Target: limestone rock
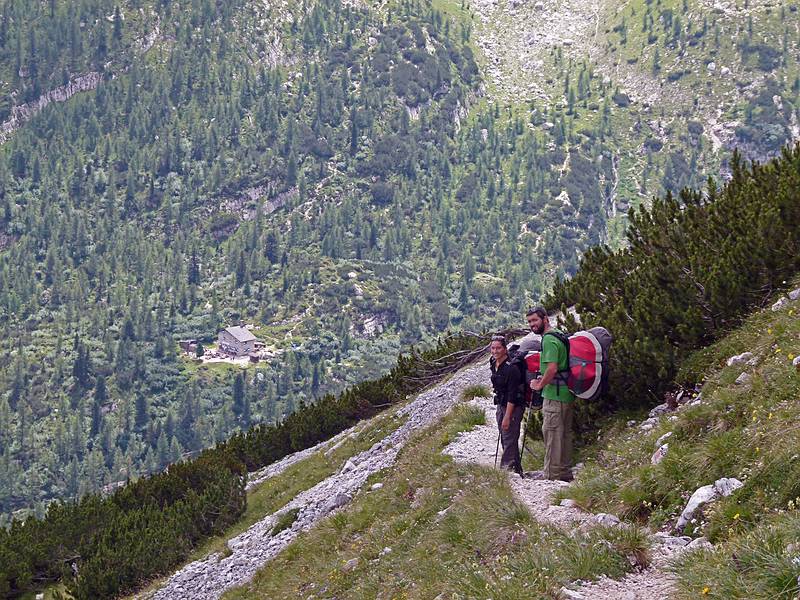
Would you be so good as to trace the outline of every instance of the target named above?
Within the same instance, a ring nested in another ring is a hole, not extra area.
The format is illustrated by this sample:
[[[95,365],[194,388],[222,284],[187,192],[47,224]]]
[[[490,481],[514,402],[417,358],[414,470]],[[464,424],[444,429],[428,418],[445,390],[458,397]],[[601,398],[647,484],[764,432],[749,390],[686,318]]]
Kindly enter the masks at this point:
[[[693,493],[678,520],[676,524],[676,529],[682,531],[691,520],[697,510],[706,504],[718,498],[719,495],[714,485],[709,484],[699,488]]]
[[[359,558],[356,557],[351,559],[346,562],[342,569],[343,572],[349,572],[353,570],[358,566],[359,562]]]
[[[658,448],[662,446],[667,439],[673,435],[673,431],[671,431],[664,434],[657,439],[655,443],[656,448]]]
[[[696,511],[702,506],[719,498],[728,496],[745,484],[735,478],[721,478],[713,484],[706,485],[699,488],[695,491],[689,500],[676,525],[677,530],[683,530],[693,517]]]
[[[350,497],[347,495],[342,493],[338,493],[328,500],[328,501],[325,505],[325,511],[328,512],[332,511],[345,505],[350,501]]]
[[[742,372],[739,376],[735,381],[736,385],[743,385],[749,383],[751,380],[751,376],[750,374],[746,372]]]
[[[771,309],[774,313],[782,309],[788,305],[790,301],[787,297],[782,297],[772,305]]]
[[[651,457],[651,464],[656,465],[660,463],[666,455],[668,451],[669,444],[663,444],[655,451]]]
[[[615,527],[621,525],[620,519],[614,515],[609,514],[605,513],[600,513],[594,516],[595,522],[602,526],[609,527]]]
[[[713,550],[713,546],[706,537],[701,537],[691,541],[685,548],[685,551],[708,550]]]
[[[800,287],[789,292],[788,295],[789,299],[793,301],[798,300],[800,297]]]
[[[655,428],[658,422],[658,417],[650,417],[641,423],[639,427],[641,431],[649,431]]]
[[[730,496],[735,491],[741,488],[744,484],[739,480],[735,478],[721,478],[714,483],[714,487],[719,494],[724,497]]]
[[[564,499],[560,501],[560,506],[568,508],[575,508],[577,507],[577,503],[572,499]]]
[[[373,490],[373,491],[382,489],[384,485],[383,483],[378,482],[376,483],[375,483],[371,486],[371,490]]]
[[[652,418],[657,417],[670,411],[668,403],[662,403],[651,409],[649,413],[649,417]]]
[[[685,548],[692,540],[692,538],[688,536],[673,536],[662,532],[655,534],[656,540],[662,545],[670,549]]]
[[[735,364],[749,364],[749,361],[754,358],[752,352],[744,352],[744,353],[737,355],[728,358],[726,362],[727,366],[731,366]]]

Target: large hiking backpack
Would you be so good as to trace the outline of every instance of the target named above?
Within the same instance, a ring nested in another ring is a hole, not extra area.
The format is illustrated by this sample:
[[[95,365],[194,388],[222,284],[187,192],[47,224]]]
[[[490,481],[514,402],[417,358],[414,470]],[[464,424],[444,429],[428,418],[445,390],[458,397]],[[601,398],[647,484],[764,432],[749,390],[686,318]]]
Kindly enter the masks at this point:
[[[569,368],[559,372],[554,380],[556,384],[565,384],[579,398],[592,402],[607,391],[609,367],[609,349],[614,337],[603,327],[595,327],[585,331],[579,331],[565,340],[566,336],[558,332],[549,331],[544,335],[553,335],[566,344],[569,358]],[[541,341],[538,348],[528,352],[525,359],[527,367],[527,382],[533,381],[541,372]]]

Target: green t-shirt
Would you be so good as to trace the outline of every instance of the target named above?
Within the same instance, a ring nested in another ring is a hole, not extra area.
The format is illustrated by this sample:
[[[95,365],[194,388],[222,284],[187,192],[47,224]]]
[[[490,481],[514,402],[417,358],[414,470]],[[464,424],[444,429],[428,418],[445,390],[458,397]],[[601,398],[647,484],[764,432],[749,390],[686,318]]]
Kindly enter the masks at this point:
[[[559,369],[563,369],[568,368],[568,357],[567,350],[564,344],[554,336],[550,335],[544,335],[542,341],[542,351],[540,360],[542,374],[546,371],[548,363],[556,362]],[[553,383],[544,386],[542,393],[542,398],[567,402],[575,401],[575,397],[564,382],[559,384]]]

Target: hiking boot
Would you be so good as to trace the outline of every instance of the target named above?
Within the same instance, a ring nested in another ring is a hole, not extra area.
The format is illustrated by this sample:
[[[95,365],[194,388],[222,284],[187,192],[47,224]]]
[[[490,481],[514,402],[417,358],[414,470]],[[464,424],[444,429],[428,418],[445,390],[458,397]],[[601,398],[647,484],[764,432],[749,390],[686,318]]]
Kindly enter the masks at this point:
[[[524,473],[523,476],[524,479],[539,480],[546,480],[547,478],[542,470],[538,470],[536,471],[532,471]]]
[[[560,481],[568,482],[572,482],[574,479],[573,473],[569,472],[568,473],[558,478]]]

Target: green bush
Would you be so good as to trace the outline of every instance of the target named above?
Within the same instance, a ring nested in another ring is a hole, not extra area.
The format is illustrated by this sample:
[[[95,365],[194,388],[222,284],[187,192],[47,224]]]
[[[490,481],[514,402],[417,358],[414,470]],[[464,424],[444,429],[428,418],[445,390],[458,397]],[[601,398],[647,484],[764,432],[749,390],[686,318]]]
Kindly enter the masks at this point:
[[[677,199],[670,194],[654,201],[652,208],[629,212],[628,247],[614,252],[607,247],[593,248],[584,257],[577,275],[570,280],[557,282],[548,303],[553,306],[576,306],[585,327],[604,325],[615,337],[611,358],[611,391],[620,404],[632,407],[659,403],[664,392],[669,388],[689,351],[708,344],[738,324],[742,315],[770,298],[764,291],[778,288],[800,268],[800,145],[791,150],[786,148],[781,157],[764,165],[754,164],[747,169],[735,154],[732,179],[720,190],[711,181],[706,193],[685,189]],[[594,409],[608,408],[609,399]]]

